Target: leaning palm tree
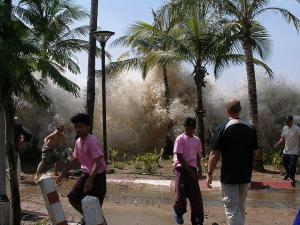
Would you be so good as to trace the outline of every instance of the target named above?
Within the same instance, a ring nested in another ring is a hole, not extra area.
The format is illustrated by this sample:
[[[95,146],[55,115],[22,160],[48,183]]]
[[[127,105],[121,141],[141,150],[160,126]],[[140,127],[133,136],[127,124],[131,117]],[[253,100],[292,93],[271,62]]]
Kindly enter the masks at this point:
[[[5,137],[6,143],[5,147],[9,164],[9,170],[11,197],[11,220],[10,224],[20,224],[21,217],[20,198],[16,166],[17,158],[13,140],[13,117],[12,96],[15,95],[21,95],[25,96],[31,92],[30,96],[37,100],[46,100],[40,95],[33,96],[35,95],[41,87],[38,82],[30,73],[35,70],[32,63],[32,57],[36,55],[39,51],[34,44],[33,40],[28,40],[29,30],[22,22],[18,21],[14,15],[13,7],[11,2],[5,1],[7,2],[1,3],[0,12],[2,20],[0,21],[1,25],[0,34],[0,74],[1,78],[0,87],[0,96],[1,124],[5,124]],[[5,172],[5,170],[0,172]]]
[[[163,76],[164,90],[165,103],[167,115],[169,119],[168,129],[168,133],[166,137],[166,144],[165,148],[169,149],[174,135],[172,122],[170,118],[170,106],[171,100],[169,86],[168,69],[172,64],[152,64],[146,60],[148,56],[152,51],[162,50],[160,51],[167,51],[169,47],[169,43],[164,40],[168,40],[167,36],[174,36],[175,27],[178,23],[178,18],[176,17],[161,18],[154,12],[152,12],[154,21],[152,25],[141,21],[133,25],[129,30],[127,35],[116,40],[113,44],[115,46],[124,46],[132,48],[123,54],[122,55],[117,62],[114,62],[109,65],[109,70],[110,74],[117,74],[125,70],[138,69],[142,71],[142,77],[145,79],[150,69],[156,67],[161,71]]]
[[[174,13],[181,18],[180,26],[178,28],[181,34],[170,38],[168,41],[172,46],[169,51],[154,51],[148,56],[148,60],[151,61],[162,64],[168,64],[178,62],[185,62],[191,64],[193,67],[193,75],[197,90],[197,102],[196,113],[198,120],[198,134],[202,141],[205,142],[205,131],[204,120],[205,112],[203,104],[203,87],[205,87],[205,77],[208,75],[207,68],[210,64],[215,67],[215,75],[217,78],[221,71],[231,65],[242,64],[245,60],[245,56],[238,53],[235,40],[231,33],[226,29],[223,29],[223,21],[216,17],[210,6],[205,4],[203,5],[200,4],[193,7],[189,7],[189,13],[185,12],[186,6],[183,4],[179,4],[176,0],[174,5],[172,2],[160,10],[160,14],[164,14],[169,15]],[[254,59],[255,63],[265,68],[268,73],[272,76],[272,71],[261,61]]]
[[[16,10],[16,12],[22,22],[31,28],[31,34],[32,38],[37,40],[37,45],[42,51],[48,53],[40,56],[40,61],[38,65],[37,70],[41,71],[42,79],[47,75],[52,77],[53,82],[59,85],[64,82],[63,86],[69,91],[74,94],[79,90],[78,86],[66,79],[63,75],[66,69],[75,74],[79,73],[80,71],[78,64],[76,61],[75,54],[82,51],[88,51],[88,42],[83,39],[89,32],[89,26],[76,27],[71,30],[71,26],[77,21],[86,18],[87,16],[86,12],[78,6],[73,4],[71,0],[21,0]],[[61,80],[58,83],[56,79]]]
[[[1,13],[0,46],[0,73],[1,77],[0,90],[0,107],[3,117],[1,120],[5,123],[6,135],[6,150],[8,154],[8,158],[10,170],[10,182],[12,201],[12,220],[11,224],[20,224],[21,209],[20,208],[20,199],[16,169],[16,157],[15,146],[13,140],[13,115],[14,107],[12,103],[13,96],[17,96],[23,99],[34,102],[40,105],[47,105],[51,102],[43,92],[43,82],[50,77],[51,81],[67,91],[77,95],[79,90],[78,86],[64,77],[63,73],[68,70],[74,73],[80,72],[77,64],[73,59],[74,53],[87,48],[87,43],[77,38],[78,34],[84,35],[86,28],[76,28],[73,30],[69,28],[76,19],[82,18],[84,15],[83,11],[76,11],[78,7],[68,4],[71,2],[66,0],[58,1],[39,1],[35,0],[29,1],[22,1],[18,7],[13,7],[11,0],[7,0],[1,3],[0,12]],[[41,80],[34,76],[35,71],[41,74]]]

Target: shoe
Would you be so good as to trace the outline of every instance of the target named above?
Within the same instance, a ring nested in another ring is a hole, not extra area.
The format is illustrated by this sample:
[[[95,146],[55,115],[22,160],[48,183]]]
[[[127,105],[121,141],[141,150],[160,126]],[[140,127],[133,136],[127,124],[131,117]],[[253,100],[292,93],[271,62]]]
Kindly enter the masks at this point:
[[[292,186],[295,188],[295,185],[296,181],[291,179],[288,180],[290,181]]]
[[[175,211],[174,212],[174,218],[176,223],[179,224],[184,224],[184,221],[182,215],[181,217],[177,215]]]
[[[82,219],[76,224],[79,225],[85,225],[86,224],[85,221],[84,217],[80,218]]]
[[[191,223],[192,221],[192,225],[203,225],[203,222],[200,222],[200,218],[199,220],[196,216],[196,218],[192,219]]]
[[[283,178],[283,180],[288,180],[289,179],[289,175],[287,173]]]

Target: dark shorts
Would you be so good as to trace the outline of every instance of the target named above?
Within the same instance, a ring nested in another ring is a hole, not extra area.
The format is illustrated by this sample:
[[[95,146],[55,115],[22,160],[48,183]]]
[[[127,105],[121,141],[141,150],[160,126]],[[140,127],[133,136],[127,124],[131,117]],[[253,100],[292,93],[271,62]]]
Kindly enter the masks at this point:
[[[61,156],[60,151],[59,151],[55,149],[53,149],[45,145],[42,148],[42,160],[50,163],[59,161],[61,160]]]
[[[91,192],[87,193],[84,193],[84,187],[87,180],[89,176],[88,174],[83,174],[76,183],[71,191],[68,195],[68,198],[72,200],[81,204],[81,200],[86,196],[88,195],[93,196],[98,198],[101,205],[102,205],[106,194],[106,172],[102,172],[104,173],[97,174],[94,179],[93,182],[93,186]]]

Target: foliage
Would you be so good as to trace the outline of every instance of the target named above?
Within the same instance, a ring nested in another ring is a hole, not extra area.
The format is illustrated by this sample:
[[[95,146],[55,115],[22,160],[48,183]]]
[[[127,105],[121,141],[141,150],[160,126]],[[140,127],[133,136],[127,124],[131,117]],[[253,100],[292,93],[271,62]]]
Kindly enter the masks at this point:
[[[139,172],[141,172],[147,174],[153,174],[158,170],[156,169],[161,168],[160,162],[163,152],[163,148],[158,154],[156,150],[155,149],[154,153],[147,153],[141,154],[135,157],[134,156],[133,162],[134,160],[135,169]]]
[[[272,161],[272,166],[274,169],[275,170],[279,170],[281,167],[281,163],[282,159],[281,155],[277,152],[273,154]]]
[[[125,164],[127,163],[128,164],[127,160],[126,156],[127,158],[126,152],[121,158],[120,155],[119,151],[114,149],[110,149],[110,158],[112,163],[112,167],[114,168],[121,169],[121,170],[125,168]]]
[[[202,174],[204,174],[208,172],[208,158],[201,158],[201,164],[202,170]]]
[[[47,225],[48,224],[47,220],[40,220],[36,222],[36,225]]]

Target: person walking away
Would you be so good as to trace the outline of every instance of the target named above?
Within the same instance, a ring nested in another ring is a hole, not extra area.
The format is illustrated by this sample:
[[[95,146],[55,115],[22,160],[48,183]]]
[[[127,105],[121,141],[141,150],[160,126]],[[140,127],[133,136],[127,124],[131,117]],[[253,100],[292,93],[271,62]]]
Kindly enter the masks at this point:
[[[245,225],[245,202],[249,185],[251,181],[253,160],[257,158],[259,150],[258,149],[257,135],[254,127],[244,120],[240,119],[241,106],[239,100],[235,99],[230,99],[226,105],[226,110],[228,117],[226,121],[217,127],[213,139],[211,149],[212,149],[209,157],[207,181],[207,186],[211,188],[212,180],[212,176],[220,156],[222,156],[221,171],[222,200],[223,200],[228,225]]]

